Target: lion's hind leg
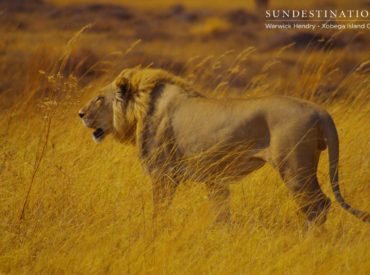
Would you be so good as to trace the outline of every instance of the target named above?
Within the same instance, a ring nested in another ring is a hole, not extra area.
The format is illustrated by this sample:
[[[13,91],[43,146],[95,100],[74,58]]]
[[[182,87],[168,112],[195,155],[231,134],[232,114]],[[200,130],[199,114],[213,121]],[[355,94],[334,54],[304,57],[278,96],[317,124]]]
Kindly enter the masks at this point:
[[[317,165],[320,153],[319,151],[304,150],[304,155],[299,155],[297,151],[293,152],[280,164],[279,169],[280,174],[286,185],[295,198],[300,210],[306,217],[309,223],[313,223],[317,225],[321,225],[325,222],[327,214],[331,204],[330,199],[323,193],[316,176],[317,170]]]

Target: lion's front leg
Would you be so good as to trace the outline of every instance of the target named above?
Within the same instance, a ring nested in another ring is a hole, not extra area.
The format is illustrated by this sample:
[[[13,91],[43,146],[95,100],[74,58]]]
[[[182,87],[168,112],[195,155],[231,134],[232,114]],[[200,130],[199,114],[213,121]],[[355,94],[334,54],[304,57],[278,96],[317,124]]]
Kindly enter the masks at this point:
[[[208,183],[207,186],[208,193],[208,197],[211,203],[211,208],[216,218],[215,222],[229,222],[231,217],[230,210],[230,193],[229,186],[226,184],[220,184]]]
[[[177,187],[177,183],[173,181],[169,180],[155,180],[152,185],[153,191],[153,219],[155,220],[165,213],[168,209],[173,199]]]

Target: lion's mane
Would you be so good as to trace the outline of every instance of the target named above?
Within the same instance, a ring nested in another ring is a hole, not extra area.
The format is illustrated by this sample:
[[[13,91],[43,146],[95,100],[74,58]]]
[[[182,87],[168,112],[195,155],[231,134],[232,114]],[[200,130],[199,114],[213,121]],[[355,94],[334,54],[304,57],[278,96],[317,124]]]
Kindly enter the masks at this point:
[[[113,121],[114,135],[116,139],[122,142],[134,142],[140,138],[143,127],[143,122],[150,108],[152,93],[154,91],[156,86],[163,84],[172,84],[177,86],[187,93],[193,93],[191,83],[182,78],[162,69],[155,69],[151,68],[143,69],[139,67],[124,69],[115,80],[114,84],[118,89],[113,104]],[[126,90],[122,99],[122,89]]]

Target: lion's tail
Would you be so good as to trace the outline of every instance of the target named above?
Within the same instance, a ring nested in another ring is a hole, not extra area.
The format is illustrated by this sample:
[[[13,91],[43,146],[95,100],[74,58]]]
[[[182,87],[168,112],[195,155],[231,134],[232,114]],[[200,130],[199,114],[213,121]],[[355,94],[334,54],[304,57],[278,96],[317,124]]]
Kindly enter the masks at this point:
[[[329,169],[331,185],[333,191],[336,199],[342,207],[353,215],[366,222],[370,222],[370,213],[365,212],[354,208],[345,201],[340,191],[338,175],[339,146],[338,134],[334,123],[330,115],[326,113],[322,118],[322,130],[328,147],[329,159]]]

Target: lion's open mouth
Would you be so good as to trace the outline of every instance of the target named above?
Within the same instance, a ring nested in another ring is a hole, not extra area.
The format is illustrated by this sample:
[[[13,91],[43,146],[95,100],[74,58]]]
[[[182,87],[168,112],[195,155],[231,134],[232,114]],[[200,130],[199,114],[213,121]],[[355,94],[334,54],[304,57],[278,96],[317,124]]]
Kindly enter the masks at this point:
[[[93,133],[92,135],[93,139],[96,143],[100,143],[103,139],[105,135],[105,133],[103,129],[101,128],[97,128]]]

